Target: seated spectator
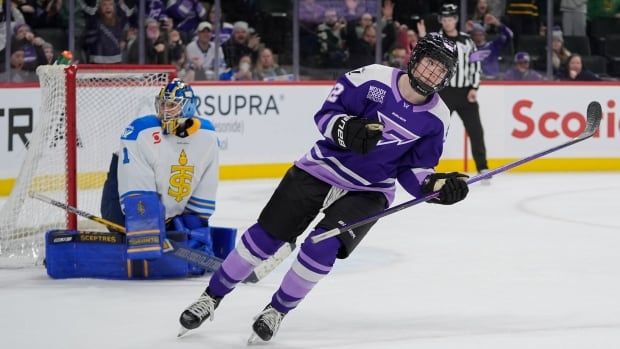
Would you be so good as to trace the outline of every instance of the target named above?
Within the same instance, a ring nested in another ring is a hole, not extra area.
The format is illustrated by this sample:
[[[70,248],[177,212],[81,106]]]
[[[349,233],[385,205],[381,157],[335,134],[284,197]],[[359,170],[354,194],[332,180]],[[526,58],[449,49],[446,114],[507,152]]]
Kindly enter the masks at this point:
[[[573,81],[598,81],[602,80],[602,79],[582,65],[583,63],[580,54],[572,54],[568,59],[565,68],[560,76],[560,80]]]
[[[88,58],[88,62],[93,63],[110,64],[122,62],[122,52],[126,47],[126,43],[123,39],[128,28],[128,19],[130,15],[128,12],[116,7],[114,0],[84,0],[82,8],[86,16],[86,29],[84,35],[84,48]]]
[[[361,40],[351,44],[350,48],[349,67],[351,68],[364,66],[375,63],[376,31],[374,26],[370,26],[365,29]]]
[[[258,60],[255,69],[255,80],[265,80],[270,78],[274,78],[280,76],[286,75],[288,73],[286,71],[275,63],[272,51],[268,48],[264,48],[260,51]]]
[[[7,39],[6,30],[6,24],[4,11],[6,6],[2,5],[0,8],[0,50],[4,50],[6,43],[6,37]],[[9,37],[10,39],[14,30],[15,26],[22,24],[26,24],[23,16],[12,2],[11,21],[10,25],[11,31]],[[1,53],[4,54],[4,52]]]
[[[240,81],[244,81],[253,80],[254,77],[252,73],[252,60],[250,55],[242,55],[237,65],[233,68],[227,71],[220,75],[220,80]]]
[[[319,41],[321,65],[324,67],[334,68],[343,66],[346,59],[346,54],[344,44],[345,30],[346,24],[343,20],[338,20],[336,9],[329,9],[325,11],[324,22],[319,25],[317,29],[317,37]]]
[[[157,20],[148,17],[145,22],[145,38],[144,43],[145,47],[144,51],[145,55],[144,64],[169,64],[168,42],[165,37],[161,35],[160,24]],[[134,64],[139,63],[139,40],[133,40],[128,49],[128,62]]]
[[[30,82],[37,81],[37,77],[36,73],[32,71],[24,70],[24,60],[25,54],[24,49],[19,45],[17,45],[12,47],[12,53],[10,57],[10,81],[9,78],[9,73],[7,72],[0,74],[0,81],[19,82]]]
[[[536,81],[543,80],[542,75],[535,71],[530,68],[530,55],[526,52],[517,52],[514,57],[514,66],[506,71],[503,77],[503,80],[512,81]]]
[[[49,43],[45,42],[42,46],[44,53],[46,58],[47,64],[53,64],[55,60],[55,55],[53,46]]]
[[[220,25],[220,44],[222,44],[229,40],[232,35],[233,31],[233,25],[230,23],[225,21],[225,14],[221,12]],[[216,23],[216,15],[215,6],[212,6],[209,11],[208,16],[208,21],[213,24]],[[215,36],[210,40],[215,41]]]
[[[168,37],[168,50],[169,62],[173,62],[174,60],[178,60],[181,55],[181,51],[183,53],[183,57],[187,57],[185,55],[186,48],[179,32],[173,29],[169,32]],[[184,80],[186,79],[181,79]]]
[[[180,32],[185,42],[189,42],[194,34],[200,22],[207,20],[207,12],[201,1],[196,0],[168,0],[165,12],[168,17],[172,18],[175,25],[174,28]]]
[[[397,47],[392,50],[389,56],[389,66],[403,70],[407,70],[409,60],[409,56],[406,49],[401,47]]]
[[[485,27],[476,22],[471,23],[472,28],[470,32],[471,37],[477,47],[477,51],[473,53],[470,59],[473,63],[480,60],[483,78],[489,79],[493,79],[497,78],[500,72],[499,64],[499,60],[502,48],[513,38],[513,34],[511,30],[492,15],[487,14],[489,24],[499,28],[501,34],[491,41],[486,41],[486,32]]]
[[[559,30],[554,30],[552,36],[553,34],[552,43],[552,63],[554,74],[556,76],[559,74],[561,67],[565,65],[572,53],[564,46],[563,32]]]
[[[187,45],[186,50],[186,55],[191,67],[196,73],[195,80],[217,80],[216,69],[218,66],[223,71],[226,67],[224,63],[227,57],[224,54],[222,47],[218,47],[219,63],[215,61],[215,54],[216,50],[215,43],[211,40],[212,36],[212,26],[209,22],[203,21],[198,26],[198,34],[196,39]]]
[[[24,57],[23,70],[31,71],[34,72],[38,66],[47,64],[47,60],[43,49],[43,45],[45,42],[42,38],[35,36],[27,24],[22,24],[15,27],[15,33],[11,45],[13,46],[20,47],[23,51]]]
[[[473,17],[472,15],[471,20],[480,24],[484,25],[486,15],[490,13],[491,15],[489,6],[487,0],[478,0],[475,7]]]
[[[232,37],[222,45],[227,67],[234,67],[243,55],[249,55],[254,60],[256,59],[258,50],[260,46],[260,37],[255,33],[250,34],[250,29],[247,22],[242,21],[234,22]]]
[[[363,33],[366,28],[373,25],[373,16],[369,13],[364,13],[359,19],[350,21],[347,22],[347,41],[349,41],[362,38]]]

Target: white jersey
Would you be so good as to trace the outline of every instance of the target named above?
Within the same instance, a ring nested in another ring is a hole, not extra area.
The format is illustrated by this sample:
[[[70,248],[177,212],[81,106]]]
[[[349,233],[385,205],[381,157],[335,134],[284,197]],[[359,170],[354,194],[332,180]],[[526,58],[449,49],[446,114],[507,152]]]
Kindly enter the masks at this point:
[[[193,125],[187,129],[189,135],[184,138],[173,135],[164,135],[160,121],[154,114],[135,119],[126,129],[121,137],[121,148],[119,152],[118,171],[118,188],[121,205],[125,196],[142,192],[157,192],[164,207],[166,219],[188,212],[198,214],[202,220],[206,220],[214,213],[219,170],[218,150],[218,141],[213,125],[205,119],[193,118]]]

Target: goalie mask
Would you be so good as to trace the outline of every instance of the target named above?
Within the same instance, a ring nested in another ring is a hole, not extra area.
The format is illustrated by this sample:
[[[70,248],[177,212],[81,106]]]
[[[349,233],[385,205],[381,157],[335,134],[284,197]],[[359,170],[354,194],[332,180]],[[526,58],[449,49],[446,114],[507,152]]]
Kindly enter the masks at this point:
[[[411,86],[416,92],[424,96],[428,96],[433,93],[437,92],[447,86],[450,80],[455,73],[457,60],[457,48],[455,43],[447,39],[436,33],[430,33],[418,42],[411,55],[408,66],[408,74]]]
[[[155,105],[157,116],[161,121],[164,134],[173,134],[178,127],[187,119],[196,115],[196,97],[191,87],[179,79],[174,79],[164,87],[160,91],[158,95],[155,99]]]

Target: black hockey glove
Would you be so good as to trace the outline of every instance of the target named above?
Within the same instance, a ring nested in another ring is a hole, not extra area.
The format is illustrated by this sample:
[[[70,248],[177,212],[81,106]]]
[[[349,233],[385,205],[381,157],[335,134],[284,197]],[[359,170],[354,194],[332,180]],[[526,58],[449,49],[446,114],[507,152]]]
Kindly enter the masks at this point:
[[[452,172],[450,173],[434,173],[425,178],[422,184],[422,191],[426,194],[437,191],[440,193],[438,197],[428,201],[428,202],[446,205],[451,205],[464,199],[467,195],[469,190],[466,180],[470,176],[456,172]]]
[[[332,130],[332,136],[335,143],[343,148],[349,149],[358,153],[366,154],[375,148],[378,142],[382,138],[383,125],[378,122],[364,118],[347,116],[344,116],[337,119]]]

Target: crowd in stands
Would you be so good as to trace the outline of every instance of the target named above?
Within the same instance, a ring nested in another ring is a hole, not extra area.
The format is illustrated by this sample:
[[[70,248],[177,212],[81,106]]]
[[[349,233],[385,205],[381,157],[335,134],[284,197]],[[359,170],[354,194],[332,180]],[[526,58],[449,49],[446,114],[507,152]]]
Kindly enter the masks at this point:
[[[76,45],[75,60],[82,63],[109,64],[140,62],[138,32],[139,28],[145,32],[144,64],[173,64],[177,69],[178,75],[188,81],[201,80],[268,80],[291,79],[292,49],[292,2],[281,0],[223,0],[219,24],[212,0],[146,0],[145,22],[139,24],[137,11],[139,0],[76,0],[74,14],[69,13],[68,0],[11,0],[10,33],[6,32],[4,4],[0,10],[0,81],[36,81],[35,67],[44,64],[52,64],[60,51],[67,49],[67,29],[70,16],[75,18]],[[441,6],[448,2],[460,4],[459,0],[445,1],[407,0],[300,0],[298,5],[300,57],[302,78],[332,78],[347,70],[376,62],[376,46],[379,41],[382,49],[379,56],[383,64],[406,68],[409,57],[419,38],[428,32],[440,30],[437,15]],[[546,80],[547,52],[546,0],[468,0],[467,18],[460,18],[478,48],[475,59],[481,61],[483,78],[511,80]],[[554,80],[600,80],[620,77],[620,0],[561,0],[553,2],[555,21],[552,28],[551,62]],[[8,39],[10,43],[10,72],[5,71],[5,52]],[[215,38],[216,25],[220,31],[219,38]]]

